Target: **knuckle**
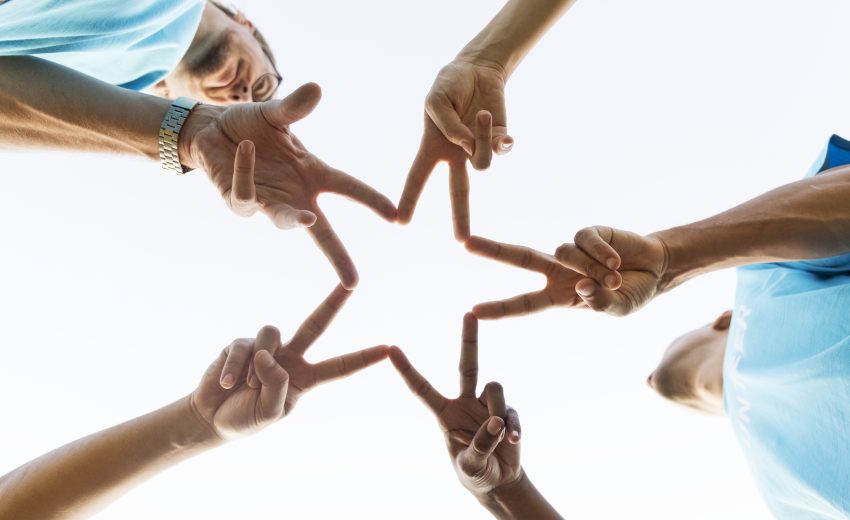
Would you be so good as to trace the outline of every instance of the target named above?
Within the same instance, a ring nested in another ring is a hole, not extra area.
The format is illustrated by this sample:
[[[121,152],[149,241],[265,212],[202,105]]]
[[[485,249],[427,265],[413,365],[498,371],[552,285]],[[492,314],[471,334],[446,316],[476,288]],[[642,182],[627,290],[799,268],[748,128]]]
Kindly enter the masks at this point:
[[[496,392],[496,393],[503,392],[503,386],[498,382],[492,381],[487,383],[485,387],[485,391]]]
[[[564,243],[557,248],[555,252],[556,258],[560,259],[564,259],[568,257],[571,251],[570,247],[571,249],[572,244]]]
[[[264,325],[260,330],[258,334],[259,335],[275,335],[279,334],[279,330],[274,326],[270,325]]]

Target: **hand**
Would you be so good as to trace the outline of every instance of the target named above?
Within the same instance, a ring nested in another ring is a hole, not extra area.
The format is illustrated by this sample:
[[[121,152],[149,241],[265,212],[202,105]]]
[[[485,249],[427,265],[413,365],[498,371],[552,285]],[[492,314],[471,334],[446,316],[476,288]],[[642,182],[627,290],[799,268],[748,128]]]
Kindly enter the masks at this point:
[[[620,316],[629,314],[639,309],[657,295],[667,289],[662,281],[668,262],[667,250],[662,240],[654,235],[642,236],[634,233],[601,226],[581,229],[575,236],[575,244],[564,244],[557,249],[556,257],[561,264],[568,268],[577,269],[589,276],[580,279],[575,285],[575,290],[582,302],[592,309]],[[604,283],[607,267],[618,269],[622,282],[616,286]]]
[[[410,363],[403,352],[397,347],[390,347],[390,359],[409,387],[437,417],[439,425],[443,432],[451,459],[462,484],[471,492],[480,498],[504,486],[508,486],[518,481],[522,476],[519,445],[521,433],[517,412],[506,406],[502,387],[497,383],[488,383],[480,397],[476,397],[478,366],[477,321],[473,315],[467,313],[464,317],[460,367],[460,396],[454,399],[447,399],[434,389],[430,384]],[[505,440],[506,429],[509,433]]]
[[[575,261],[571,268],[566,268],[553,257],[526,247],[500,243],[474,235],[466,243],[466,247],[470,252],[544,275],[547,280],[546,287],[539,291],[524,294],[503,300],[483,303],[473,306],[473,313],[480,319],[499,319],[504,317],[530,314],[553,306],[584,307],[585,303],[576,292],[576,284],[590,274],[606,282],[610,288],[618,288],[621,282],[620,274],[594,261],[581,264]]]
[[[513,140],[507,133],[504,89],[507,75],[503,68],[494,63],[479,63],[457,58],[440,71],[426,99],[424,131],[419,150],[410,169],[398,208],[399,222],[409,223],[424,186],[436,165],[444,161],[449,164],[449,176],[455,238],[462,241],[470,236],[469,185],[466,163],[468,157],[476,170],[488,169],[494,151],[500,154],[507,153],[513,147]]]
[[[199,415],[221,437],[226,439],[254,432],[288,414],[302,395],[317,385],[347,376],[383,360],[388,356],[388,346],[378,346],[332,358],[314,364],[304,360],[304,353],[325,330],[351,293],[338,285],[333,291],[302,325],[288,343],[282,345],[278,329],[269,325],[262,328],[255,339],[238,339],[225,348],[219,357],[208,369],[192,396],[192,402]]]
[[[289,125],[307,116],[317,106],[321,93],[317,84],[309,83],[299,88],[283,100],[241,104],[227,108],[200,105],[190,115],[181,134],[181,160],[191,166],[204,169],[233,211],[242,216],[249,216],[258,211],[265,213],[277,227],[284,229],[304,226],[331,262],[344,286],[351,290],[358,282],[356,269],[344,246],[317,204],[317,196],[325,191],[340,194],[366,205],[391,223],[397,219],[397,210],[389,199],[360,180],[329,166],[307,151],[303,144],[290,132]]]

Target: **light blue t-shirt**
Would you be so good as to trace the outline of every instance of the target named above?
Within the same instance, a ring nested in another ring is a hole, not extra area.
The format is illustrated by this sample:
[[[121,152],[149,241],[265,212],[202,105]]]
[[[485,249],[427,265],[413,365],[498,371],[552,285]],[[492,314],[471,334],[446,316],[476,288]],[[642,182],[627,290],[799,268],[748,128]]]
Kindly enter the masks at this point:
[[[109,83],[130,89],[141,90],[154,84],[173,70],[187,50],[199,26],[205,0],[8,0],[4,2],[0,1],[0,55],[31,55],[55,62]]]
[[[736,300],[724,362],[724,405],[760,489],[770,509],[778,519],[850,519],[850,253],[825,259],[746,266],[739,269]],[[834,135],[807,177],[850,162],[850,143]]]

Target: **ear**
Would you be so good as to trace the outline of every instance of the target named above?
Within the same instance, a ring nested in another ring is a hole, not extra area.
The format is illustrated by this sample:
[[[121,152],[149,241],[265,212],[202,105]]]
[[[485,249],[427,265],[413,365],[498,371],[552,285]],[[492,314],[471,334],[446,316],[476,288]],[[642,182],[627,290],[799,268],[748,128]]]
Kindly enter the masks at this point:
[[[727,310],[720,315],[714,322],[712,326],[713,330],[721,331],[728,330],[730,326],[733,313],[733,310]]]
[[[166,79],[162,79],[150,88],[151,92],[157,96],[169,99],[174,99],[170,92]]]

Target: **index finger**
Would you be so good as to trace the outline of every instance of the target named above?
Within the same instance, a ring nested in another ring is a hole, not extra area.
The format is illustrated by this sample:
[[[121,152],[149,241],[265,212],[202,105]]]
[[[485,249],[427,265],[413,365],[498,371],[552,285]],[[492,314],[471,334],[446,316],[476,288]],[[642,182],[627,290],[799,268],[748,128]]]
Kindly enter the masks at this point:
[[[294,351],[299,354],[303,354],[327,328],[352,293],[340,284],[335,287],[332,291],[301,325],[291,339],[286,348]]]
[[[386,196],[364,182],[344,172],[332,168],[326,173],[324,189],[345,196],[362,204],[368,207],[388,221],[393,222],[398,218],[398,212],[395,206]]]
[[[466,168],[466,160],[449,160],[449,175],[451,203],[455,238],[460,241],[464,241],[468,239],[470,235],[469,183],[468,174]]]
[[[437,391],[432,386],[411,364],[404,353],[398,347],[394,346],[390,348],[389,355],[391,362],[400,374],[411,391],[418,396],[435,415],[439,415],[448,404],[448,400]]]
[[[358,275],[355,267],[353,261],[339,238],[331,226],[325,215],[317,207],[313,212],[316,216],[316,221],[307,231],[321,250],[330,261],[334,268],[343,286],[347,289],[352,290],[358,284]]]
[[[462,345],[459,365],[460,379],[460,397],[474,397],[476,392],[478,371],[478,321],[472,313],[466,313],[463,319]]]
[[[317,364],[313,365],[315,380],[317,384],[326,382],[346,377],[367,367],[375,364],[385,359],[389,355],[388,347],[382,345],[354,352],[328,359]]]
[[[534,271],[549,276],[559,265],[556,260],[536,250],[522,246],[501,243],[478,236],[472,236],[465,243],[466,249],[473,253],[524,269]]]
[[[473,312],[476,317],[480,319],[499,319],[504,317],[525,315],[540,311],[547,308],[556,305],[551,296],[546,291],[536,291],[538,292],[527,293],[503,300],[489,302],[478,304],[473,307]]]
[[[409,171],[398,206],[398,218],[400,223],[405,224],[409,223],[412,219],[413,214],[425,184],[430,176],[438,161],[432,157],[428,157],[424,150],[424,146],[420,146],[420,148]]]

